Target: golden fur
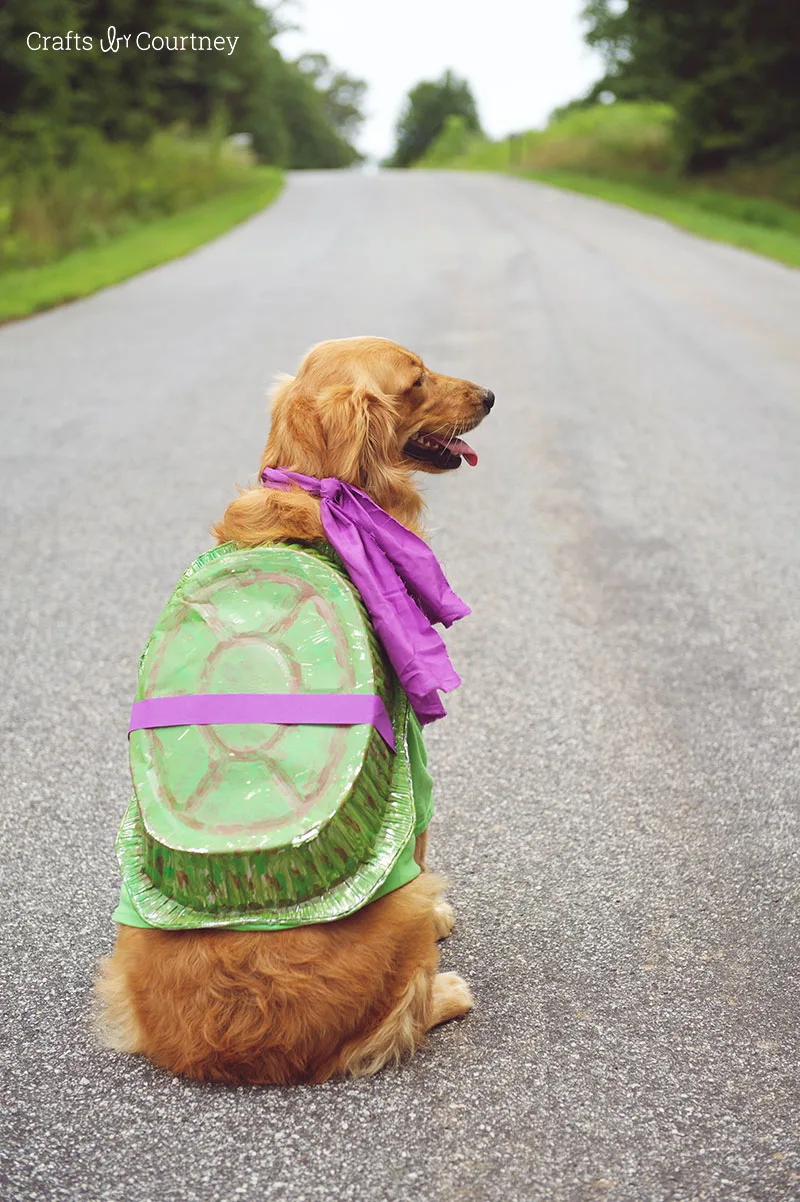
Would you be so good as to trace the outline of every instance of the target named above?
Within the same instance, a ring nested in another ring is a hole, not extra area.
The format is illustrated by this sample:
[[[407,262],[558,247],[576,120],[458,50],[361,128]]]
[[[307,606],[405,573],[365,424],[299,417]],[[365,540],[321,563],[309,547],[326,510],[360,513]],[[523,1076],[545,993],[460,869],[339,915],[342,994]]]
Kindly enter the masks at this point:
[[[120,926],[113,954],[101,964],[96,989],[103,1006],[99,1032],[106,1045],[121,1052],[142,1053],[166,1070],[202,1081],[262,1084],[319,1083],[337,1075],[365,1076],[411,1055],[434,1025],[466,1014],[473,1002],[467,985],[453,973],[437,974],[437,941],[451,932],[454,912],[441,898],[442,880],[426,871],[412,882],[339,921],[276,932],[168,931]],[[271,430],[261,463],[321,477],[334,476],[363,488],[385,509],[418,533],[422,503],[411,477],[415,470],[439,470],[405,454],[407,441],[424,433],[461,434],[479,423],[488,408],[485,391],[470,383],[429,372],[418,356],[385,339],[357,338],[319,344],[307,355],[296,377],[281,380],[274,393]],[[231,503],[215,530],[218,539],[250,546],[282,539],[312,541],[322,539],[318,500],[296,488],[286,492],[259,487],[245,491]],[[427,833],[417,840],[416,859],[424,869]]]

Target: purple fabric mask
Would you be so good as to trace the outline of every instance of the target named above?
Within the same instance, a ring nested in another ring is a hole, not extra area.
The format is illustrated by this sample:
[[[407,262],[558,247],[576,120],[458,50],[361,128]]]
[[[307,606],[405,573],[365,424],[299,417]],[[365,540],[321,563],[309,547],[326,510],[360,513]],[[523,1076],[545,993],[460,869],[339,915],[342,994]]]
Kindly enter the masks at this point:
[[[321,523],[327,539],[340,556],[367,609],[376,632],[422,725],[446,715],[438,692],[452,690],[461,683],[449,659],[444,642],[431,623],[440,621],[446,628],[472,611],[451,589],[437,560],[429,546],[376,504],[363,490],[334,478],[321,479],[282,469],[265,468],[261,477],[264,486],[285,490],[295,485],[320,498]]]

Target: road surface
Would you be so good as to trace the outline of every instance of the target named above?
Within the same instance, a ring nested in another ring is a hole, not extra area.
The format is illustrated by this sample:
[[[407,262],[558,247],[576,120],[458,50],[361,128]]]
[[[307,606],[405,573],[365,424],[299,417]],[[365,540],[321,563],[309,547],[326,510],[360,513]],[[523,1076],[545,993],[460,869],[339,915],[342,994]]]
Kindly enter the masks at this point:
[[[2,616],[2,954],[3,1200],[90,1202],[413,1202],[595,1202],[798,1199],[798,849],[800,622],[800,274],[620,208],[517,180],[475,174],[297,175],[275,206],[206,248],[92,298],[1,330],[3,527]],[[125,733],[138,654],[165,600],[239,482],[253,479],[266,430],[265,388],[319,339],[363,333],[383,334],[418,349],[435,370],[464,375],[496,391],[496,407],[474,439],[481,465],[427,483],[433,543],[474,615],[447,635],[452,657],[465,682],[428,738],[437,789],[433,864],[448,875],[459,923],[441,958],[470,981],[478,1000],[471,1018],[438,1031],[412,1065],[367,1081],[291,1090],[200,1088],[94,1046],[88,1019],[94,961],[111,948],[118,879],[112,845],[128,794]]]

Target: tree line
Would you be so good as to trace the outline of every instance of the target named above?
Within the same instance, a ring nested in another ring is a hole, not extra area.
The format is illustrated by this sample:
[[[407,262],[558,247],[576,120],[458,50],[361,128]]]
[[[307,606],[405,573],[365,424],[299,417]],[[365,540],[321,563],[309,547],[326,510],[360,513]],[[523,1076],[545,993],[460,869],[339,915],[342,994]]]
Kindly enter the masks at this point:
[[[606,72],[587,94],[553,113],[556,119],[571,110],[614,99],[665,102],[676,111],[675,138],[680,162],[687,173],[724,171],[728,166],[789,158],[800,153],[800,2],[796,0],[695,0],[588,0],[582,12],[586,42],[602,52]],[[396,128],[396,148],[387,165],[403,167],[419,161],[454,117],[466,132],[480,132],[477,110],[468,83],[447,71],[439,80],[421,82],[409,94]]]
[[[295,63],[285,60],[273,42],[282,28],[278,11],[262,7],[254,0],[6,0],[0,7],[0,150],[12,166],[38,160],[69,162],[87,130],[109,141],[145,143],[157,130],[177,125],[189,131],[213,129],[229,134],[247,134],[259,160],[288,168],[341,167],[359,158],[351,140],[360,126],[365,83],[333,68],[324,55],[306,55]],[[237,39],[234,52],[137,50],[134,46],[104,54],[97,45],[112,26],[119,34],[148,32],[156,46],[176,35]],[[93,49],[29,49],[30,32],[65,38],[68,32],[93,38]]]
[[[664,101],[672,105],[677,114],[676,137],[687,172],[719,171],[731,165],[800,153],[800,6],[793,0],[705,0],[691,5],[684,0],[628,0],[627,6],[616,0],[589,0],[583,11],[587,42],[602,51],[607,71],[581,103],[593,103],[606,92],[619,99]]]

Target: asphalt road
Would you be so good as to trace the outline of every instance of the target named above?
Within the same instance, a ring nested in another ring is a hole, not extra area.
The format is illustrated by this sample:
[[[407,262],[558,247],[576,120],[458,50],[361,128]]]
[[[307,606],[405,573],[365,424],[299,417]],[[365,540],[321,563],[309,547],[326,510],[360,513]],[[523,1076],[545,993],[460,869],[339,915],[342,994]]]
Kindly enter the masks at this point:
[[[2,413],[2,957],[2,1201],[290,1202],[783,1200],[800,1198],[798,1131],[798,693],[800,665],[800,274],[619,208],[510,179],[421,173],[375,176],[348,173],[295,177],[274,207],[203,250],[86,301],[0,330]],[[366,1081],[291,1090],[201,1088],[95,1047],[87,1018],[95,959],[111,948],[118,879],[112,844],[128,793],[125,732],[139,651],[184,566],[210,542],[207,530],[239,483],[253,478],[266,428],[264,389],[320,338],[379,333],[416,347],[436,370],[467,376],[496,391],[496,409],[473,439],[481,465],[428,483],[432,537],[454,585],[475,611],[447,637],[464,684],[428,736],[439,804],[432,832],[434,866],[448,874],[459,923],[442,961],[469,979],[478,1000],[471,1018],[438,1031],[413,1064]]]

